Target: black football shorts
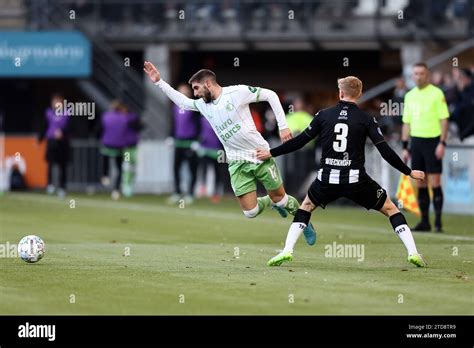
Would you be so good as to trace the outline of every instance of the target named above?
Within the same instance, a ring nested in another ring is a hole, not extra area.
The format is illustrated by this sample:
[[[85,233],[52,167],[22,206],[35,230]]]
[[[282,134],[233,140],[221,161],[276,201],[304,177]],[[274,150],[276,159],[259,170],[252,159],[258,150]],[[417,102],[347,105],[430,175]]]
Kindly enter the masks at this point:
[[[367,179],[357,183],[347,184],[335,184],[323,183],[317,179],[313,182],[308,191],[308,196],[314,205],[325,208],[327,204],[340,198],[343,197],[347,198],[364,207],[368,210],[372,209],[376,210],[380,210],[384,204],[387,197],[386,191],[375,181],[367,175]]]
[[[440,137],[432,138],[422,138],[412,137],[410,146],[411,164],[412,169],[424,171],[425,173],[432,174],[442,174],[442,160],[437,159],[435,155],[436,148],[440,141]]]

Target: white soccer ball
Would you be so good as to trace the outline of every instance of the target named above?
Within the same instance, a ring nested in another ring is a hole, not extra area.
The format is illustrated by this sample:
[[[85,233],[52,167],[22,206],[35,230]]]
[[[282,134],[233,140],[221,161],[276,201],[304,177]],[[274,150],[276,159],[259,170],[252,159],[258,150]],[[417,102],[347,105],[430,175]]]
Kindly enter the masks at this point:
[[[43,258],[45,251],[45,244],[41,238],[37,236],[33,235],[29,235],[22,238],[18,244],[18,253],[20,258],[26,262],[33,263],[37,262]]]

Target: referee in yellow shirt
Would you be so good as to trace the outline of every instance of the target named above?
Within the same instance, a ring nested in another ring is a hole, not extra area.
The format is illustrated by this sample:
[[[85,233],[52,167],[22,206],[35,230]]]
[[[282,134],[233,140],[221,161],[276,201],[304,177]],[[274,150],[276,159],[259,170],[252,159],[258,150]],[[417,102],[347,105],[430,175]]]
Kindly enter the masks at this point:
[[[411,155],[411,169],[424,171],[427,175],[428,181],[416,181],[418,188],[418,201],[423,219],[411,230],[416,231],[431,231],[431,226],[429,218],[430,199],[428,189],[428,182],[433,191],[433,202],[435,214],[435,228],[437,232],[442,232],[442,223],[441,219],[443,202],[443,194],[441,186],[442,160],[444,155],[448,130],[448,123],[449,113],[444,94],[441,89],[429,83],[429,71],[425,63],[416,63],[413,68],[413,76],[416,86],[407,93],[404,98],[403,127],[402,134],[403,150],[402,157],[406,163]],[[408,145],[410,136],[411,140],[410,148]]]

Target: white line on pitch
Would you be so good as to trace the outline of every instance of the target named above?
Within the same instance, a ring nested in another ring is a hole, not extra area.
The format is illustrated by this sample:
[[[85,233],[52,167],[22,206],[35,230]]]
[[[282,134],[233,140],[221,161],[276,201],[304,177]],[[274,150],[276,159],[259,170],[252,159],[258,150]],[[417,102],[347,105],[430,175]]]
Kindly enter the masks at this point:
[[[75,198],[71,195],[68,199],[75,199],[77,206],[84,206],[92,208],[105,208],[123,210],[127,210],[167,214],[178,214],[176,215],[210,218],[214,218],[243,221],[249,221],[241,214],[225,212],[215,212],[194,207],[183,209],[176,207],[170,207],[162,205],[154,205],[142,203],[117,202],[109,201],[99,201],[95,199],[85,198]],[[34,194],[22,193],[20,194],[9,195],[3,199],[12,199],[34,203],[46,203],[62,205],[67,204],[68,201],[62,201],[55,197],[51,197]],[[358,225],[338,224],[323,222],[318,222],[318,225],[336,228],[351,231],[355,230],[382,233],[390,233],[389,228],[366,227]],[[417,238],[422,237],[451,240],[455,241],[457,240],[474,241],[474,237],[429,233],[431,234],[416,235]],[[278,219],[262,216],[257,218],[257,222],[263,222],[289,225],[290,220],[286,219]]]

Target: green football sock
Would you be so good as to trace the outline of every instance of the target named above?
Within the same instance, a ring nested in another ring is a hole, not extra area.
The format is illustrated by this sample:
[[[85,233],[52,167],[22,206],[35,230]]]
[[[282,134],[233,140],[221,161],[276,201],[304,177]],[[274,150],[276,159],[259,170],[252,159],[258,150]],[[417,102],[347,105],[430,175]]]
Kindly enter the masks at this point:
[[[267,194],[266,196],[257,198],[257,202],[259,210],[257,214],[257,216],[263,212],[267,207],[271,206],[272,202],[269,196]]]
[[[285,208],[291,215],[295,215],[300,205],[297,199],[290,195],[288,195],[288,201],[285,207]]]

